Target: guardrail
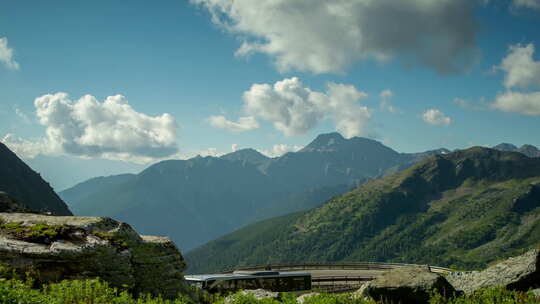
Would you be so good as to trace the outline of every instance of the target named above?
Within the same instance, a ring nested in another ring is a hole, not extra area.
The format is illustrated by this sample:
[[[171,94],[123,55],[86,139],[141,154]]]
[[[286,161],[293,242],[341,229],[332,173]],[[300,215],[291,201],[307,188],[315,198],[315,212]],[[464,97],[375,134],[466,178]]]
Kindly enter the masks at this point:
[[[366,262],[364,263],[356,263],[334,264],[321,264],[315,263],[305,264],[279,265],[267,265],[247,266],[239,267],[233,270],[228,271],[223,273],[229,273],[235,270],[251,271],[266,270],[387,270],[409,266],[425,266],[427,265],[396,263],[386,263]],[[452,269],[441,267],[428,265],[431,271],[437,273],[445,273],[452,272]]]

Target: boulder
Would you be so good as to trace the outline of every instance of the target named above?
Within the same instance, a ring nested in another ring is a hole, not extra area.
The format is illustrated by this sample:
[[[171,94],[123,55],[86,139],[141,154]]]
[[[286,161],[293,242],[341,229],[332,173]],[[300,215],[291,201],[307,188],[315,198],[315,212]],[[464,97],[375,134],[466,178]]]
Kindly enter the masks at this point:
[[[173,242],[166,238],[149,236],[140,236],[129,225],[108,218],[63,216],[51,216],[23,213],[0,213],[0,263],[3,276],[29,273],[41,283],[53,282],[68,279],[100,278],[116,287],[127,289],[135,293],[149,293],[166,297],[174,297],[189,290],[182,276],[186,266],[181,254]]]
[[[297,298],[296,300],[298,304],[303,304],[307,299],[311,297],[318,296],[321,294],[317,292],[312,292],[310,293],[304,294],[298,297]]]
[[[386,303],[399,303],[403,304],[412,303],[429,303],[431,293],[435,291],[446,297],[454,296],[456,292],[455,290],[442,275],[431,272],[428,266],[409,266],[391,270],[382,274],[373,280],[363,285],[356,293],[355,297],[365,298],[369,298]]]
[[[224,303],[226,304],[235,303],[237,298],[241,295],[248,296],[252,296],[256,299],[259,300],[267,298],[272,299],[276,299],[280,296],[278,292],[274,292],[262,289],[256,289],[254,290],[244,290],[237,294],[234,294],[229,296],[225,298]],[[245,302],[239,301],[243,303]]]
[[[503,286],[510,290],[528,291],[530,289],[540,288],[540,250],[533,249],[520,256],[510,258],[500,263],[490,267],[482,271],[462,272],[455,272],[448,275],[447,278],[452,285],[457,289],[469,294],[478,289],[497,286]]]

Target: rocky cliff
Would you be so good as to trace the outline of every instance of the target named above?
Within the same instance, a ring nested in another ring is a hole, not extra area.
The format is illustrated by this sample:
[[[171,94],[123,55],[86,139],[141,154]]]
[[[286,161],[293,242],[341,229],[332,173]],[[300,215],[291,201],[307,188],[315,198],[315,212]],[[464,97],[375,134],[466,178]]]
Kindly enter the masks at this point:
[[[173,297],[187,290],[183,277],[185,265],[182,255],[173,243],[167,238],[151,236],[140,236],[129,225],[107,218],[87,217],[55,216],[21,213],[0,213],[0,263],[3,275],[32,273],[41,284],[66,279],[82,279],[98,277],[117,287],[126,288],[135,293],[143,293],[160,294],[165,297]]]

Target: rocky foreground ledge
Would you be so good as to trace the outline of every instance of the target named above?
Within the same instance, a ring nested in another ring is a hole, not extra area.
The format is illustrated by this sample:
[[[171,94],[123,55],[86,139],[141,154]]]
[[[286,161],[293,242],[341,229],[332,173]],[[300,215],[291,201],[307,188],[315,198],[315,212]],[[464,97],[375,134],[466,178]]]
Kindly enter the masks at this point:
[[[464,294],[469,295],[482,288],[503,287],[509,290],[520,291],[531,291],[540,298],[540,250],[533,249],[520,256],[510,258],[482,271],[462,272],[454,272],[443,275],[431,272],[429,266],[413,266],[396,269],[386,272],[364,285],[354,295],[363,298],[369,298],[386,303],[414,304],[429,303],[433,290],[442,296],[448,298]]]
[[[0,268],[4,275],[29,273],[41,283],[53,282],[66,279],[85,279],[98,277],[117,287],[126,288],[135,293],[148,293],[172,298],[187,291],[187,287],[182,275],[186,267],[180,252],[172,241],[167,238],[152,236],[141,236],[128,225],[108,218],[64,216],[52,216],[23,213],[0,213]]]

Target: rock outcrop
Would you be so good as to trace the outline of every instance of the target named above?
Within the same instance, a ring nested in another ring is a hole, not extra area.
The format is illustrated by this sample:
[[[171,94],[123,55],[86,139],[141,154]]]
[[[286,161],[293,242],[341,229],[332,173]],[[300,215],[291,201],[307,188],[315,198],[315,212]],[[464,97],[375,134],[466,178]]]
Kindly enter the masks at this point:
[[[540,250],[533,249],[520,256],[510,258],[500,263],[490,267],[482,271],[462,272],[456,272],[452,273],[447,276],[448,281],[457,289],[469,294],[478,289],[497,286],[502,286],[511,290],[527,291],[531,289],[540,288]]]
[[[274,292],[262,289],[255,289],[253,290],[244,290],[239,293],[228,296],[224,301],[225,304],[229,304],[233,302],[236,298],[237,299],[242,296],[252,296],[256,299],[258,300],[267,299],[276,299],[280,296],[278,292]]]
[[[182,255],[174,244],[168,238],[149,236],[140,236],[129,225],[107,218],[89,217],[55,216],[21,213],[0,213],[0,263],[2,267],[3,275],[32,273],[40,283],[52,282],[67,279],[101,278],[114,286],[127,289],[135,293],[143,293],[160,294],[165,297],[173,297],[188,290],[183,275],[185,265]]]
[[[372,281],[365,284],[357,291],[356,296],[365,298],[369,298],[386,303],[414,304],[421,303],[429,303],[430,295],[434,290],[446,297],[452,297],[457,293],[451,284],[441,275],[436,273],[431,272],[428,266],[413,266],[395,269],[384,273]]]

